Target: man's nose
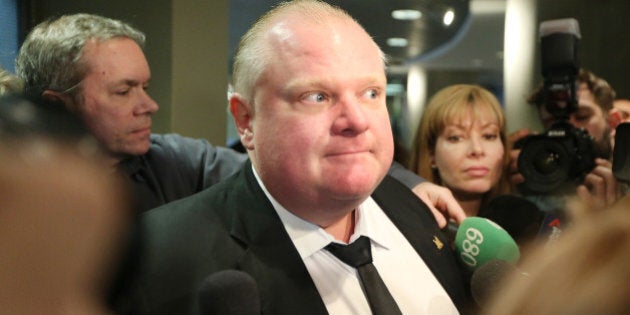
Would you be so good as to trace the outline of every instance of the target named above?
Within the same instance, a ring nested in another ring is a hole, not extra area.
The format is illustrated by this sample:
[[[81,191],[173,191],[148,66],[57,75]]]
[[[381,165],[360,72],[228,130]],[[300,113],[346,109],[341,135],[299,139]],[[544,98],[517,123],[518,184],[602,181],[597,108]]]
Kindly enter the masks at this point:
[[[363,104],[353,97],[343,97],[338,100],[337,106],[339,106],[338,116],[334,123],[334,131],[339,134],[348,134],[348,135],[360,133],[364,131],[368,128],[368,120],[365,111],[366,109]]]

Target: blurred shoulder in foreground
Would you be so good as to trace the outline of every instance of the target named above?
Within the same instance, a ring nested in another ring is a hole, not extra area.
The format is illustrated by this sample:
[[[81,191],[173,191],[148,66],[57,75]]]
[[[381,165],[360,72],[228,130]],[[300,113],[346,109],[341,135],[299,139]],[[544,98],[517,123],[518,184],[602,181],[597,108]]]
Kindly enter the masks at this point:
[[[16,96],[0,97],[0,210],[0,284],[0,312],[11,314],[62,313],[69,314],[102,314],[109,313],[106,301],[124,244],[124,233],[129,226],[129,199],[119,179],[101,164],[99,149],[81,132],[81,124],[52,107],[45,107]]]
[[[556,242],[537,248],[519,268],[530,276],[525,277],[518,275],[508,279],[503,287],[490,303],[491,307],[485,310],[485,314],[627,314],[630,307],[630,250],[630,196],[626,196],[605,211],[587,212],[568,229],[562,235]]]

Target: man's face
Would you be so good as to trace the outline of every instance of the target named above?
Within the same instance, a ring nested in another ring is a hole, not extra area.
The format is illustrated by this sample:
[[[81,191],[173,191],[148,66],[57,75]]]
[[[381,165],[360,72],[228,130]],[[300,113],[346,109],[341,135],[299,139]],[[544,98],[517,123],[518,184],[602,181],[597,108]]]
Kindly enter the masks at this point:
[[[80,84],[79,103],[76,107],[91,133],[103,144],[110,154],[119,157],[129,155],[142,155],[148,151],[151,122],[151,115],[158,110],[158,105],[146,92],[150,78],[150,72],[148,64],[141,49],[133,40],[126,38],[117,38],[98,43],[91,40],[85,45],[83,59],[87,64],[88,70],[86,75]]]
[[[584,128],[593,139],[599,151],[606,154],[610,154],[609,133],[609,127],[606,114],[602,109],[595,101],[594,96],[585,83],[580,83],[577,91],[578,103],[578,107],[577,111],[571,114],[569,120],[572,125],[577,128]],[[540,114],[546,129],[550,127],[554,120],[544,106],[540,108]]]
[[[267,69],[257,82],[254,98],[255,113],[250,125],[254,136],[244,144],[251,150],[252,161],[269,191],[282,204],[306,220],[325,217],[326,213],[315,215],[314,212],[332,208],[354,207],[370,195],[389,169],[393,155],[393,139],[386,104],[386,81],[383,62],[379,51],[369,36],[357,24],[333,20],[328,24],[315,26],[292,21],[277,25],[268,34],[273,48]]]

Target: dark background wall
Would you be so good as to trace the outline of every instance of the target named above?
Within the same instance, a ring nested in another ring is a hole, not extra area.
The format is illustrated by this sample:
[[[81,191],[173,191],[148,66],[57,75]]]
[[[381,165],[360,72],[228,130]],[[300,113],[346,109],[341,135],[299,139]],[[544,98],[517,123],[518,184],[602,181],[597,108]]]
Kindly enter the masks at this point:
[[[589,69],[599,76],[607,80],[616,91],[619,97],[630,98],[630,29],[629,25],[630,15],[630,1],[626,0],[538,0],[538,21],[571,17],[578,20],[582,37],[579,48],[579,57],[583,68]],[[540,68],[538,63],[536,69]]]
[[[152,70],[151,94],[160,105],[160,111],[155,115],[154,132],[177,132],[188,136],[205,138],[216,144],[225,144],[227,127],[226,98],[229,53],[228,42],[228,22],[229,0],[28,0],[30,26],[50,16],[68,13],[85,12],[100,14],[130,22],[147,34],[146,55]],[[582,65],[609,81],[620,97],[630,98],[630,50],[630,35],[627,24],[627,15],[630,11],[630,0],[536,0],[538,5],[537,16],[538,21],[569,17],[574,17],[579,21],[582,35],[580,53]],[[451,80],[462,80],[461,75],[467,75],[466,80],[478,75],[459,73],[455,79],[451,73],[433,73],[432,85]],[[540,82],[539,65],[536,60],[534,75],[531,82]],[[503,30],[497,30],[498,34],[489,34],[486,36],[499,36]]]

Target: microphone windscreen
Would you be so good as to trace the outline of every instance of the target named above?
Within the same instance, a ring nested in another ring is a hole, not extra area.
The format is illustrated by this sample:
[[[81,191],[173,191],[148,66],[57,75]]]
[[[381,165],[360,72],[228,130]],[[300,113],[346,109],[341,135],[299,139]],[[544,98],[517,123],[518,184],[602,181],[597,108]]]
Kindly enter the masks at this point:
[[[469,271],[473,271],[478,267],[489,261],[497,259],[503,260],[514,263],[520,258],[520,250],[516,243],[505,230],[495,223],[485,218],[477,217],[469,217],[463,220],[458,230],[455,241],[458,256],[463,264]]]
[[[486,305],[490,298],[500,291],[500,283],[513,273],[518,272],[514,265],[503,260],[491,260],[476,269],[471,278],[471,295],[478,306],[483,307]]]
[[[255,280],[248,274],[244,272],[236,270],[222,270],[207,277],[202,284],[199,291],[199,300],[200,314],[252,315],[261,313],[260,298]]]
[[[515,241],[520,245],[535,239],[539,232],[541,226],[545,217],[545,213],[541,211],[535,203],[527,199],[512,195],[500,195],[490,201],[487,207],[481,211],[480,216],[488,219],[496,223],[506,230]]]

